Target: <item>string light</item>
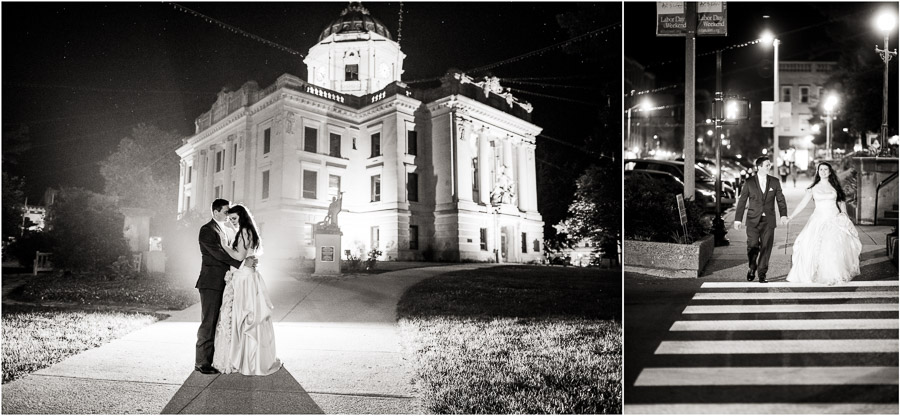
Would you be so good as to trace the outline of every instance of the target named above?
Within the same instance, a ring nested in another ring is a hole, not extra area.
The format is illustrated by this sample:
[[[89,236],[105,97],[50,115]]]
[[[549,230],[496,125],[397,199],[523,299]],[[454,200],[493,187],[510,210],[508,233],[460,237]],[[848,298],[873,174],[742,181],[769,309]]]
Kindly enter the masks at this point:
[[[544,87],[553,88],[568,88],[586,90],[600,90],[600,88],[571,85],[550,84],[544,83],[532,82],[511,80],[505,78],[501,78],[501,82],[505,84],[512,84],[527,85]]]
[[[476,73],[481,72],[501,66],[510,63],[519,61],[529,57],[541,55],[549,51],[565,47],[580,41],[593,38],[621,27],[621,23],[618,22],[575,37],[559,43],[534,51],[492,64],[487,65],[465,71],[467,73]]]
[[[544,94],[508,87],[507,86],[507,90],[511,92],[516,92],[528,95],[538,96],[540,97],[570,102],[596,107],[600,107],[600,104],[577,100],[561,97]]]
[[[402,34],[403,12],[403,4],[402,0],[399,4],[398,30],[397,43],[399,47],[402,38]]]
[[[170,3],[174,8],[183,12],[202,18],[207,22],[213,24],[237,34],[239,34],[290,54],[304,57],[304,54],[282,45],[265,39],[236,27],[220,21],[180,5],[175,3]]]

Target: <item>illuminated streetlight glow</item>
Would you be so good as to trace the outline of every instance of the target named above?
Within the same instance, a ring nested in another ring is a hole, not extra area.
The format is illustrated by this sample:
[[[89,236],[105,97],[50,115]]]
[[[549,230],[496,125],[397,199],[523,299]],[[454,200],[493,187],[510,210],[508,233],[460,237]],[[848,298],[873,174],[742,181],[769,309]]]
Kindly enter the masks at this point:
[[[817,133],[819,133],[821,129],[821,126],[818,124],[814,124],[812,127],[812,132]]]
[[[760,42],[765,45],[771,45],[775,39],[774,35],[770,32],[768,31],[764,31],[760,36]]]
[[[707,133],[708,136],[712,136],[714,134],[713,130],[708,130]]]
[[[645,99],[641,102],[640,107],[641,111],[649,111],[653,109],[653,104],[649,99]]]
[[[876,26],[880,31],[885,32],[890,32],[894,27],[896,23],[896,18],[892,13],[888,12],[881,12],[876,18]]]
[[[833,95],[829,95],[826,99],[823,105],[823,107],[827,112],[831,113],[838,102],[838,100],[837,96]]]

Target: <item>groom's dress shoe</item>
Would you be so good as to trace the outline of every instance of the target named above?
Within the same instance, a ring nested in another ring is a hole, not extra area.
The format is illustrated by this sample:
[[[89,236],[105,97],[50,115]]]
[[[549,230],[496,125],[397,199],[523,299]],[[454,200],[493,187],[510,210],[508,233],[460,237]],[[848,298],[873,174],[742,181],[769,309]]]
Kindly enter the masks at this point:
[[[200,372],[203,374],[217,374],[220,372],[210,365],[203,365],[201,366],[195,366],[195,370]]]
[[[747,280],[749,281],[753,281],[755,277],[756,270],[752,268],[750,268],[747,273]]]
[[[759,283],[764,283],[762,284],[768,283],[768,282],[765,275],[760,274],[759,279]]]

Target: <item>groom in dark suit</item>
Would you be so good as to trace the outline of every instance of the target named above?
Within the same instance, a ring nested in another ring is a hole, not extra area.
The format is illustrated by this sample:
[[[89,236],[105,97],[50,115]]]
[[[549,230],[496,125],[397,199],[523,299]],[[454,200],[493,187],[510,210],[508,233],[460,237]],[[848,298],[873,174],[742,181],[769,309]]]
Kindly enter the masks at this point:
[[[776,177],[768,175],[773,165],[767,157],[760,157],[754,162],[758,170],[757,175],[748,178],[741,191],[735,214],[734,228],[740,231],[746,206],[747,209],[746,229],[747,239],[747,250],[749,262],[749,270],[747,274],[747,280],[752,281],[758,271],[760,283],[768,283],[766,276],[768,268],[768,263],[774,240],[774,232],[777,225],[775,210],[775,202],[777,202],[782,224],[788,224],[787,209],[780,182]]]
[[[229,201],[222,199],[216,199],[212,204],[212,220],[201,227],[199,234],[199,243],[202,260],[201,270],[196,286],[200,293],[201,303],[201,323],[197,335],[195,363],[195,370],[199,371],[204,374],[214,374],[219,372],[211,365],[213,360],[215,332],[223,299],[225,284],[224,276],[230,267],[240,268],[242,262],[234,259],[222,248],[222,240],[228,240],[227,227],[227,212],[230,207]],[[257,263],[256,257],[249,257],[243,262],[249,266],[255,267]]]

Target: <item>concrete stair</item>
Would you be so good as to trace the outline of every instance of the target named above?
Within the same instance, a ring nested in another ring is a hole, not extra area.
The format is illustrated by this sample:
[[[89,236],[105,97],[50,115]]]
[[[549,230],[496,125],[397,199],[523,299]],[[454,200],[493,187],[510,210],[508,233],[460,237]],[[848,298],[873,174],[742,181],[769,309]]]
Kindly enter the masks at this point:
[[[883,215],[878,217],[877,225],[889,225],[898,226],[898,204],[893,204],[891,209],[884,211]]]

